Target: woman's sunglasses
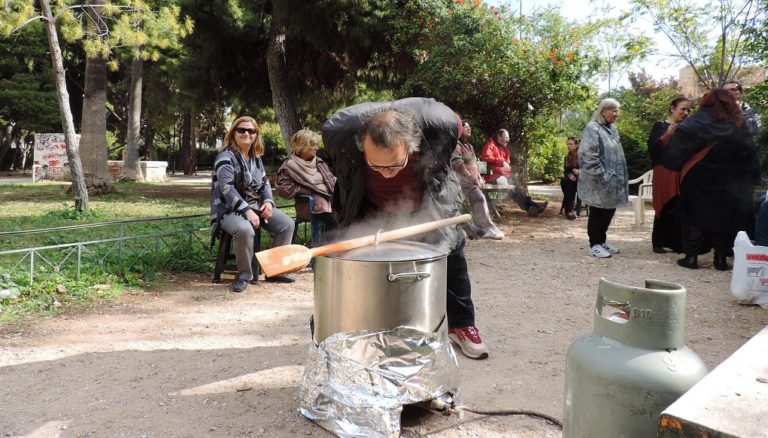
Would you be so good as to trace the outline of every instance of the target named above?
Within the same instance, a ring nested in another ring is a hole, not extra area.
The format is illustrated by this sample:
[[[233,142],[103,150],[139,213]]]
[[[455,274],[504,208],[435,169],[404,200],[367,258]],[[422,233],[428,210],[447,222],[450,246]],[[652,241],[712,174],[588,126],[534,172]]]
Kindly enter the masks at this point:
[[[255,129],[247,128],[236,127],[238,128],[235,128],[235,132],[239,134],[244,134],[249,133],[247,134],[254,135],[258,133],[259,132]]]

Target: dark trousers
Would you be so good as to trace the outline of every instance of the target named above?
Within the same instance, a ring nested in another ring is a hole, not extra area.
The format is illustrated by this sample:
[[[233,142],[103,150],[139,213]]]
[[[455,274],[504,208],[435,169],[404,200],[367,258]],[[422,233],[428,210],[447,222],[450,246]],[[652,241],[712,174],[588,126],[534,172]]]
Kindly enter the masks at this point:
[[[664,205],[661,212],[655,215],[653,225],[651,238],[653,248],[670,248],[675,252],[683,252],[682,247],[682,226],[677,211],[677,196]]]
[[[590,248],[591,247],[597,244],[602,244],[606,242],[608,229],[615,212],[615,209],[606,209],[590,206],[587,227]]]
[[[694,225],[684,223],[682,226],[682,248],[686,256],[693,256],[707,251],[710,243],[714,249],[715,256],[727,256],[732,250],[735,237],[735,233],[731,232],[720,232],[706,231]]]
[[[567,214],[575,209],[577,214],[580,214],[581,206],[581,201],[577,197],[577,181],[572,181],[567,178],[561,178],[561,187],[563,194],[563,199],[561,207],[563,214]]]
[[[756,217],[755,232],[755,244],[762,246],[768,246],[768,201],[763,201],[759,209]]]
[[[450,253],[447,258],[447,308],[448,326],[451,328],[457,328],[471,326],[475,326],[475,317],[474,306],[471,297],[471,285],[469,277],[467,264],[464,252],[465,243],[462,238],[462,241],[457,248]]]
[[[518,205],[522,210],[527,211],[532,206],[537,205],[531,200],[533,199],[524,192],[521,188],[515,186],[513,190],[508,194],[507,199],[510,199]],[[492,184],[512,185],[512,180],[504,176],[500,176],[495,179],[488,182]]]

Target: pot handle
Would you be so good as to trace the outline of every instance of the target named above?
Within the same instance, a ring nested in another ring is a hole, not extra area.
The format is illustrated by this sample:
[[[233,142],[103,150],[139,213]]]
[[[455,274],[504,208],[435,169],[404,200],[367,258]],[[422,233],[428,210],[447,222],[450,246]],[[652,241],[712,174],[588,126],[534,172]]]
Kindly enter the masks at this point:
[[[390,273],[387,278],[389,282],[398,282],[400,281],[405,282],[409,281],[410,282],[420,281],[430,277],[432,275],[427,272],[422,272],[416,271],[414,272]]]
[[[392,273],[392,263],[390,263],[389,268],[389,273],[386,279],[390,282],[415,282],[423,280],[430,277],[431,275],[429,272],[419,271],[415,260],[412,264],[412,272],[406,272]]]

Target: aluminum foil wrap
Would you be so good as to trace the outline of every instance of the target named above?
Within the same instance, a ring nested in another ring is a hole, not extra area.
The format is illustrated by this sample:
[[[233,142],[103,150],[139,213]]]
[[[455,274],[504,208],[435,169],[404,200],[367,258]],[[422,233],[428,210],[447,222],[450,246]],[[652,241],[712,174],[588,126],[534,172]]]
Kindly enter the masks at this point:
[[[311,344],[300,391],[300,413],[337,436],[346,437],[398,437],[400,433],[400,418],[403,405],[438,399],[448,403],[455,402],[459,389],[458,361],[444,329],[430,334],[404,327],[385,330],[367,330],[334,334],[317,345]]]

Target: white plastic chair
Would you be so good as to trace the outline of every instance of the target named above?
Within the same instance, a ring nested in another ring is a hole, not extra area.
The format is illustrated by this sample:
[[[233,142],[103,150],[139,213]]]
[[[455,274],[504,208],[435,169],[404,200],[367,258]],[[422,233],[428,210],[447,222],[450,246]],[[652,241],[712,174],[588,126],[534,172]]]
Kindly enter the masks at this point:
[[[629,196],[629,201],[632,203],[635,216],[635,224],[639,225],[644,223],[645,201],[652,201],[652,182],[653,170],[649,170],[639,177],[628,181],[629,185],[639,184],[637,195]]]

